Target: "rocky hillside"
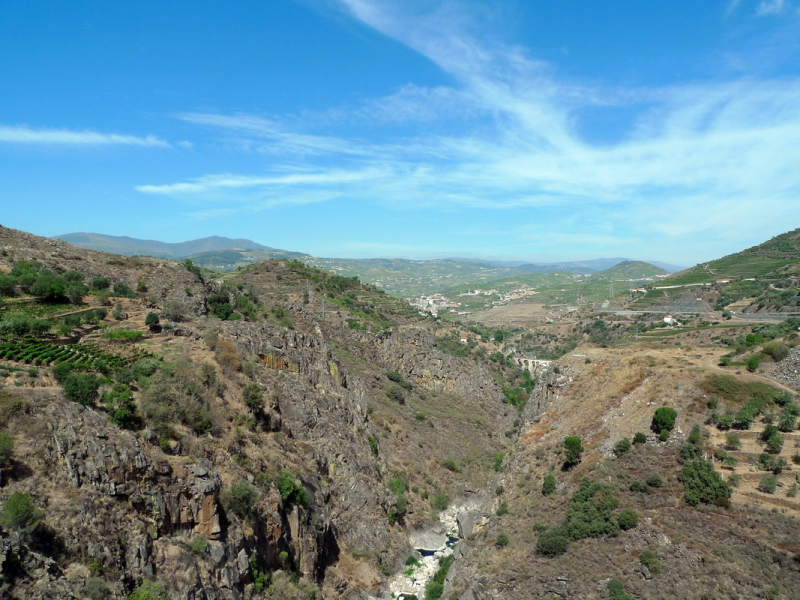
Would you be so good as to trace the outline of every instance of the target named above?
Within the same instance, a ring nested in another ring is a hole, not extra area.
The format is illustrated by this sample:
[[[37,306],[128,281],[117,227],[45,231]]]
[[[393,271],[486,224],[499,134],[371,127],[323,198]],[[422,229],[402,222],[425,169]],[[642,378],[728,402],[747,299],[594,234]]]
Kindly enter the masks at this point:
[[[715,426],[714,413],[744,414],[747,398],[759,398],[765,415],[776,415],[797,390],[778,383],[766,384],[760,374],[747,375],[718,367],[722,349],[642,346],[614,349],[583,346],[580,355],[559,360],[559,374],[551,371],[530,401],[523,434],[505,460],[492,503],[483,507],[484,524],[469,525],[444,590],[455,598],[617,598],[610,589],[619,581],[627,598],[795,598],[800,576],[800,528],[795,467],[788,467],[797,451],[792,432],[780,434],[783,450],[775,454],[761,441],[766,425],[759,419],[745,428]],[[651,429],[655,412],[662,406],[674,408],[678,416],[665,442]],[[582,451],[576,464],[568,467],[569,453],[564,440],[579,435]],[[786,459],[773,487],[764,486],[782,455]],[[693,473],[707,463],[717,478],[693,479]],[[699,501],[687,491],[693,489],[712,494]],[[546,399],[543,413],[537,410],[536,398]],[[772,465],[764,468],[762,456]]]
[[[753,365],[710,336],[615,347],[584,344],[538,372],[535,385],[490,338],[437,323],[367,284],[290,261],[264,261],[224,276],[166,260],[123,258],[2,228],[0,239],[0,423],[0,589],[4,598],[238,599],[243,598],[381,598],[479,600],[494,598],[795,598],[800,580],[797,467],[796,332],[743,336],[742,346],[760,357]]]
[[[409,533],[439,527],[439,512],[469,497],[478,499],[503,450],[518,434],[519,416],[488,366],[442,352],[427,325],[407,306],[357,282],[285,261],[261,262],[227,280],[210,278],[168,260],[123,258],[3,228],[0,267],[12,276],[21,261],[35,265],[35,277],[65,276],[71,271],[124,283],[143,292],[127,297],[87,294],[80,312],[108,302],[95,324],[70,326],[65,316],[36,342],[15,335],[15,327],[41,306],[26,299],[26,284],[17,277],[16,296],[6,299],[0,368],[0,426],[14,445],[2,471],[0,498],[5,504],[0,535],[0,565],[4,595],[21,598],[120,597],[153,589],[173,598],[341,598],[382,594],[387,580],[413,552]],[[26,497],[32,506],[20,517],[11,508]],[[56,364],[67,364],[71,372],[59,375]]]

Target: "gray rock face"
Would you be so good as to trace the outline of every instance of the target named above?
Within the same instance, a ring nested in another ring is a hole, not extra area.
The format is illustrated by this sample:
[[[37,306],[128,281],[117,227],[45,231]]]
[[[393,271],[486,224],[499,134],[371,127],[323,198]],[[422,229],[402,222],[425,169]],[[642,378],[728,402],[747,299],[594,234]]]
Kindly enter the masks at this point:
[[[413,548],[420,551],[433,552],[443,550],[446,546],[447,536],[442,527],[441,528],[429,529],[416,531],[409,534],[409,542]]]
[[[457,520],[459,531],[459,537],[466,538],[474,533],[475,526],[480,524],[484,518],[484,515],[478,511],[465,511],[458,515]]]

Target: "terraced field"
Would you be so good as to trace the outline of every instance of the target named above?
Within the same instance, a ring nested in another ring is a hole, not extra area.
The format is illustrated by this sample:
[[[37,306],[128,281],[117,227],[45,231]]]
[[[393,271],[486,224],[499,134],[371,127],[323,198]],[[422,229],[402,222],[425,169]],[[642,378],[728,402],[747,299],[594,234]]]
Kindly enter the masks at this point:
[[[141,359],[152,355],[137,349],[124,356],[108,352],[95,344],[67,344],[61,345],[33,338],[24,339],[0,343],[0,359],[37,366],[48,366],[57,362],[63,362],[69,364],[76,370],[120,370]]]

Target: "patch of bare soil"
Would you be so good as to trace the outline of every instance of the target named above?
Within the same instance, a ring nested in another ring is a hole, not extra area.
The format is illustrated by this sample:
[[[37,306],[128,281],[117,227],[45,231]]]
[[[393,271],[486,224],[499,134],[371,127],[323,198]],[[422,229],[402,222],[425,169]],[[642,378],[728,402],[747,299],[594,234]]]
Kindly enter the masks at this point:
[[[545,305],[527,302],[518,302],[502,306],[497,306],[485,311],[479,311],[467,316],[468,320],[482,323],[490,327],[526,327],[565,323],[573,324],[577,322],[572,312],[565,307],[550,308]]]

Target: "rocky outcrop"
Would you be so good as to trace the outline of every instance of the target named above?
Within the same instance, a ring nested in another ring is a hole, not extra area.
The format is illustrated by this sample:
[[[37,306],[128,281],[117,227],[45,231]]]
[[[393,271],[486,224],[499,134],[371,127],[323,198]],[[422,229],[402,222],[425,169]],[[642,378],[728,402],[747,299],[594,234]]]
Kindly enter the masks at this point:
[[[278,568],[282,551],[301,573],[318,580],[328,565],[335,561],[339,553],[329,509],[324,506],[325,495],[319,486],[311,486],[310,507],[284,506],[276,489],[268,489],[254,509],[252,521],[245,523],[223,509],[220,502],[221,476],[210,460],[154,460],[150,445],[142,444],[134,433],[113,428],[102,414],[53,397],[34,400],[31,408],[38,423],[44,424],[38,445],[19,460],[31,460],[50,475],[47,486],[29,490],[39,504],[46,504],[45,541],[37,540],[41,533],[34,534],[28,542],[13,532],[0,534],[0,564],[6,585],[20,598],[80,597],[84,578],[67,576],[85,564],[97,564],[114,592],[121,596],[147,577],[165,582],[172,597],[196,599],[236,599],[244,597],[252,583],[250,560],[254,556],[260,568]],[[64,569],[36,547],[56,548],[73,566]],[[209,547],[201,552],[189,550],[189,542],[200,534],[206,537]],[[52,595],[55,590],[63,590],[63,596]]]
[[[556,402],[563,391],[571,382],[573,378],[570,367],[552,362],[550,367],[539,375],[538,381],[530,396],[522,414],[524,422],[531,422],[548,409]]]

